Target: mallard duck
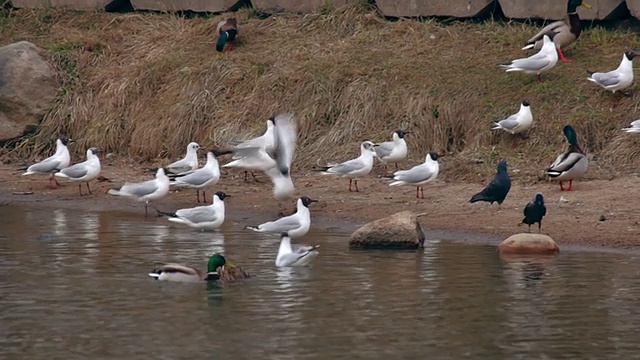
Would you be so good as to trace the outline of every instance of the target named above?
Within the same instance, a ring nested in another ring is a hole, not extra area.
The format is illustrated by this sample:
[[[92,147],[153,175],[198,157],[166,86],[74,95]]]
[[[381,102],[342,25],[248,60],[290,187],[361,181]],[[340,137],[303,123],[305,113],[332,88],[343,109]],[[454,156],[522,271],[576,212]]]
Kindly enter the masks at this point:
[[[223,281],[228,282],[248,278],[251,276],[240,267],[229,263],[222,254],[216,253],[209,258],[206,273],[199,269],[177,264],[166,264],[150,273],[149,276],[161,281],[193,282],[208,281]]]
[[[237,20],[234,18],[227,18],[219,22],[217,26],[217,32],[219,36],[216,46],[217,52],[222,53],[224,49],[225,44],[229,41],[229,46],[227,51],[232,51],[235,40],[239,32]]]
[[[569,0],[567,4],[567,14],[563,20],[553,22],[545,27],[528,41],[526,46],[522,48],[523,50],[530,49],[540,49],[543,45],[543,35],[548,32],[552,32],[556,34],[553,40],[558,51],[560,59],[565,62],[571,61],[563,55],[562,49],[575,41],[579,36],[581,32],[581,25],[579,16],[577,12],[577,9],[580,5],[590,10],[591,6],[581,0]]]
[[[588,159],[578,144],[575,130],[569,124],[562,129],[569,143],[569,147],[566,152],[558,156],[554,163],[546,170],[549,177],[560,182],[560,187],[561,191],[565,191],[563,185],[563,181],[569,181],[570,183],[569,187],[566,191],[573,191],[572,182],[580,178],[586,173],[588,166]]]

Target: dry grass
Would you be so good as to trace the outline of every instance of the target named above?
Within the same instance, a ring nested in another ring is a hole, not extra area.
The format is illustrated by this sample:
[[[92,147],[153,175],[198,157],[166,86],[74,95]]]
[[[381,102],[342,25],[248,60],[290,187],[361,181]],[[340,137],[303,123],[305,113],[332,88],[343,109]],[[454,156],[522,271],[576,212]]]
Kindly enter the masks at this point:
[[[158,161],[158,157],[181,155],[187,143],[194,140],[204,146],[223,145],[230,139],[261,134],[267,117],[277,112],[294,111],[300,123],[299,148],[294,171],[304,171],[320,160],[344,159],[358,153],[361,140],[385,141],[395,129],[409,130],[410,158],[420,161],[430,149],[452,155],[443,160],[443,177],[458,180],[485,179],[499,158],[506,158],[524,182],[537,182],[539,173],[567,146],[561,130],[566,123],[575,126],[584,149],[596,158],[589,176],[613,176],[638,169],[640,138],[618,130],[638,116],[637,94],[632,98],[610,95],[586,80],[585,69],[608,70],[617,67],[624,50],[638,46],[638,38],[624,31],[611,31],[596,27],[585,31],[578,42],[565,53],[574,61],[560,64],[543,76],[543,83],[536,83],[532,76],[499,71],[494,64],[527,54],[519,49],[537,28],[526,24],[488,21],[481,23],[456,22],[446,25],[433,21],[420,22],[412,20],[386,21],[366,5],[353,5],[340,10],[304,16],[280,15],[258,20],[246,9],[236,14],[242,24],[241,39],[234,51],[217,60],[215,52],[215,28],[219,17],[185,19],[174,15],[145,13],[121,14],[21,10],[0,16],[0,45],[25,39],[49,50],[50,58],[60,77],[61,89],[58,105],[46,116],[38,133],[20,144],[16,153],[27,158],[33,150],[48,151],[52,139],[62,132],[80,140],[74,151],[80,157],[88,146],[96,146],[138,161]],[[530,138],[512,149],[509,134],[489,131],[491,122],[516,112],[523,97],[530,100],[535,122]],[[476,159],[484,160],[484,165],[476,165]]]

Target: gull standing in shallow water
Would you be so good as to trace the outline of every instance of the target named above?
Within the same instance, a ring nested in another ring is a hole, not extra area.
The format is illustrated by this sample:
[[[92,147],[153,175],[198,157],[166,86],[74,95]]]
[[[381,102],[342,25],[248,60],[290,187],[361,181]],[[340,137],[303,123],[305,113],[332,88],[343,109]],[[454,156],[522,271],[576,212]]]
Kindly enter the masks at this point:
[[[631,133],[640,132],[640,119],[632,122],[631,122],[629,127],[621,129],[623,130],[623,131]]]
[[[556,47],[553,42],[554,33],[550,32],[543,35],[543,45],[541,49],[538,53],[527,58],[518,59],[508,62],[498,64],[498,67],[507,71],[508,72],[517,71],[521,71],[527,74],[535,74],[538,82],[541,82],[540,74],[553,68],[557,63],[558,59],[558,55]]]
[[[112,189],[108,190],[108,194],[127,197],[136,199],[138,201],[145,201],[145,216],[148,216],[148,206],[149,202],[157,200],[167,195],[169,191],[170,184],[169,178],[167,177],[163,168],[158,168],[155,179],[137,183],[126,183],[119,189]]]
[[[219,191],[214,194],[213,198],[213,202],[211,205],[182,209],[172,212],[162,212],[157,210],[158,214],[166,216],[169,221],[186,225],[192,228],[202,230],[215,230],[220,228],[225,219],[225,208],[224,199],[231,196],[225,194],[224,192]]]
[[[304,266],[309,264],[317,257],[319,253],[317,249],[320,245],[308,246],[299,246],[293,249],[291,243],[291,239],[286,231],[281,234],[281,243],[276,258],[275,265],[278,267]]]
[[[408,170],[404,170],[396,171],[391,177],[387,177],[393,181],[388,185],[391,186],[411,185],[416,186],[416,198],[420,198],[424,199],[423,185],[436,179],[439,172],[439,166],[437,159],[442,156],[434,152],[429,152],[425,158],[425,162],[414,167]]]
[[[324,174],[328,175],[332,174],[350,178],[349,191],[352,191],[352,182],[355,182],[355,192],[359,191],[357,183],[357,179],[368,174],[372,170],[373,164],[374,148],[375,144],[370,141],[363,141],[360,146],[361,154],[358,158],[349,160],[338,164],[329,164],[326,166],[316,168],[316,171],[320,171]]]
[[[522,135],[526,131],[530,129],[533,123],[533,118],[528,100],[523,100],[521,104],[519,112],[512,115],[505,119],[495,122],[491,130],[501,129],[508,132],[512,134],[518,134]]]
[[[297,212],[289,216],[283,217],[277,220],[264,223],[255,227],[251,226],[247,227],[247,228],[257,232],[268,233],[278,233],[287,232],[291,238],[298,238],[304,236],[309,230],[311,222],[310,213],[308,207],[312,202],[319,202],[303,195],[297,201]]]
[[[49,181],[51,189],[54,189],[53,182],[59,186],[59,184],[54,177],[54,173],[69,166],[71,158],[67,147],[73,140],[63,136],[56,140],[56,151],[53,155],[45,159],[26,168],[22,168],[18,170],[25,170],[27,171],[21,175],[29,175],[37,173],[49,173],[50,177]]]
[[[199,144],[195,142],[190,142],[187,146],[186,154],[185,157],[166,166],[165,167],[166,171],[176,174],[195,170],[199,167],[198,160],[198,151],[200,148]]]
[[[220,153],[216,148],[207,153],[207,163],[201,168],[195,170],[174,175],[169,175],[171,180],[170,184],[179,187],[186,187],[195,188],[197,191],[197,203],[200,203],[200,198],[199,194],[201,189],[203,194],[203,202],[206,202],[206,196],[205,189],[214,185],[219,181],[220,175],[220,171],[218,162],[216,156],[220,154]]]
[[[62,169],[54,176],[67,179],[71,181],[78,182],[78,187],[80,196],[83,196],[81,188],[82,182],[85,182],[89,194],[92,194],[89,184],[90,181],[97,179],[101,171],[101,164],[98,155],[100,151],[97,147],[88,148],[86,155],[86,161]]]
[[[394,162],[395,164],[396,170],[398,170],[398,166],[397,162],[406,158],[407,154],[407,145],[404,136],[410,133],[400,130],[398,130],[393,133],[393,140],[388,142],[378,143],[374,145],[374,155],[380,159],[383,162],[386,170],[387,162]]]
[[[623,95],[628,96],[630,95],[621,91],[631,86],[634,77],[632,59],[639,54],[634,50],[629,50],[624,53],[620,64],[617,69],[604,73],[587,70],[590,76],[586,79],[599,85],[605,89],[613,92],[620,91]]]

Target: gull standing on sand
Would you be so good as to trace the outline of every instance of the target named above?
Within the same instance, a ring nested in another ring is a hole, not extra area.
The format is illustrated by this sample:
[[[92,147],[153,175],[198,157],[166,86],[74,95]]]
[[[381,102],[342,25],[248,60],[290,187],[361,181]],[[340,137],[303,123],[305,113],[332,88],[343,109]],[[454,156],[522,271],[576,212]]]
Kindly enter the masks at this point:
[[[297,211],[293,214],[274,221],[266,222],[256,227],[250,226],[246,227],[249,229],[257,232],[268,233],[278,233],[287,232],[291,238],[298,238],[304,236],[309,230],[311,222],[310,213],[308,207],[312,202],[319,202],[303,195],[297,201]]]
[[[623,128],[622,131],[633,133],[640,132],[640,119],[638,120],[636,120],[630,123],[630,126],[626,128]]]
[[[281,241],[276,258],[275,265],[279,267],[304,266],[310,264],[320,253],[316,250],[320,245],[308,246],[299,246],[293,249],[291,243],[291,239],[286,231],[281,234]]]
[[[474,195],[468,202],[472,203],[480,201],[490,202],[492,206],[494,202],[498,202],[498,207],[501,208],[501,205],[505,199],[511,187],[511,180],[507,172],[507,163],[505,160],[501,160],[497,167],[497,172],[493,180],[480,192]]]
[[[166,171],[172,173],[177,174],[185,172],[192,171],[197,169],[199,165],[198,160],[198,151],[200,148],[199,144],[195,142],[190,142],[187,146],[186,154],[185,157],[166,166],[165,167]]]
[[[374,148],[375,144],[370,141],[363,141],[360,146],[361,154],[358,158],[335,164],[329,164],[326,166],[316,168],[316,171],[320,171],[324,174],[328,175],[332,174],[350,178],[349,191],[352,191],[352,182],[355,182],[355,192],[359,191],[357,183],[357,179],[368,174],[372,170],[373,164]]]
[[[553,68],[558,63],[558,55],[556,47],[553,42],[554,33],[550,32],[543,35],[543,45],[538,53],[527,58],[522,58],[507,62],[498,64],[498,68],[508,71],[506,72],[519,71],[532,75],[535,74],[538,82],[541,82],[540,74]]]
[[[633,70],[633,65],[632,61],[634,57],[638,55],[638,52],[634,50],[629,50],[624,53],[620,64],[617,69],[604,73],[587,70],[590,76],[587,79],[614,93],[625,89],[631,86],[634,77]],[[624,95],[628,96],[630,95],[620,92]]]
[[[439,172],[439,166],[437,159],[442,156],[434,152],[428,152],[425,158],[425,162],[414,167],[408,170],[404,170],[396,171],[393,176],[389,177],[392,181],[389,186],[411,185],[416,186],[416,198],[420,198],[424,199],[423,185],[436,179]]]
[[[160,199],[167,195],[169,191],[170,183],[169,178],[167,177],[163,168],[158,168],[155,179],[137,183],[126,183],[119,189],[109,189],[108,194],[133,198],[139,201],[145,201],[145,216],[148,216],[148,206],[149,202]]]
[[[395,163],[396,170],[398,170],[398,166],[397,162],[406,158],[407,154],[407,145],[404,136],[410,133],[400,130],[398,130],[393,133],[392,138],[393,140],[388,142],[378,143],[374,145],[375,156],[379,158],[383,162],[386,170],[387,163],[391,162]]]
[[[519,112],[512,115],[505,119],[495,122],[491,130],[501,129],[512,134],[521,134],[530,129],[533,123],[533,118],[530,107],[530,103],[526,99],[522,101]]]
[[[197,191],[197,203],[200,203],[200,198],[199,194],[201,189],[203,194],[203,202],[206,202],[206,194],[205,189],[214,185],[219,181],[220,175],[219,165],[216,156],[220,153],[216,148],[207,152],[207,162],[203,167],[196,170],[191,171],[175,175],[169,175],[171,180],[170,184],[179,187],[186,187],[195,188]]]
[[[212,204],[205,206],[200,206],[191,208],[181,209],[174,212],[162,212],[157,210],[158,214],[166,216],[169,221],[186,225],[192,228],[200,230],[215,230],[220,228],[225,219],[225,208],[224,199],[231,196],[225,194],[224,192],[219,191],[214,194]]]
[[[54,173],[69,166],[71,159],[70,154],[67,147],[73,140],[63,136],[56,140],[56,151],[53,155],[45,159],[26,168],[21,168],[17,170],[25,170],[27,171],[21,175],[29,175],[37,173],[49,173],[50,177],[49,181],[51,190],[53,187],[53,182],[59,186],[59,184],[54,177]]]
[[[89,184],[90,181],[97,179],[101,171],[101,164],[98,155],[100,151],[97,147],[92,147],[87,150],[86,155],[86,161],[61,169],[55,176],[67,179],[74,182],[78,182],[78,187],[80,196],[83,196],[81,188],[82,182],[85,182],[89,194],[92,194]]]
[[[542,219],[546,214],[546,207],[544,203],[544,199],[542,194],[538,192],[535,195],[532,201],[527,204],[524,209],[524,219],[521,221],[529,226],[529,232],[531,232],[531,225],[537,222],[539,227],[539,233],[541,230],[541,225]]]
[[[267,129],[263,135],[251,139],[245,140],[233,140],[229,142],[233,146],[238,149],[243,148],[259,148],[271,156],[273,156],[275,152],[276,143],[275,132],[275,117],[272,117],[266,120],[267,125]],[[244,180],[247,181],[247,176],[248,170],[244,170]],[[241,158],[238,156],[234,156],[233,160]],[[252,171],[252,175],[255,180],[255,176]]]
[[[293,196],[295,192],[295,188],[290,175],[293,160],[295,153],[297,139],[297,126],[294,114],[280,114],[273,119],[274,125],[275,147],[272,154],[267,153],[263,147],[257,147],[235,148],[221,152],[221,154],[233,153],[234,160],[221,167],[231,167],[262,171],[270,178],[273,184],[273,191],[275,198],[280,199],[287,198]]]

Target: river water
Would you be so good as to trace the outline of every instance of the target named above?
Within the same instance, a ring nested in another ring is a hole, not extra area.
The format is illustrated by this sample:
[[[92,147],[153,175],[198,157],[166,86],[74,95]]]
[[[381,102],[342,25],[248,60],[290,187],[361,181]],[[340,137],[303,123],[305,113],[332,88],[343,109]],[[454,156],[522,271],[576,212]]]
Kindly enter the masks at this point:
[[[279,238],[244,230],[241,226],[265,219],[228,218],[221,232],[201,233],[169,223],[166,219],[114,212],[92,212],[7,205],[0,206],[0,359],[417,359],[639,359],[640,262],[635,254],[564,251],[555,257],[539,259],[502,259],[492,245],[462,242],[443,233],[430,234],[424,251],[348,251],[348,229],[314,225],[303,242],[321,244],[320,255],[309,268],[277,269],[274,264]],[[155,281],[146,275],[159,263],[169,261],[205,268],[208,255],[218,251],[250,272],[255,278],[230,285],[170,283]]]

